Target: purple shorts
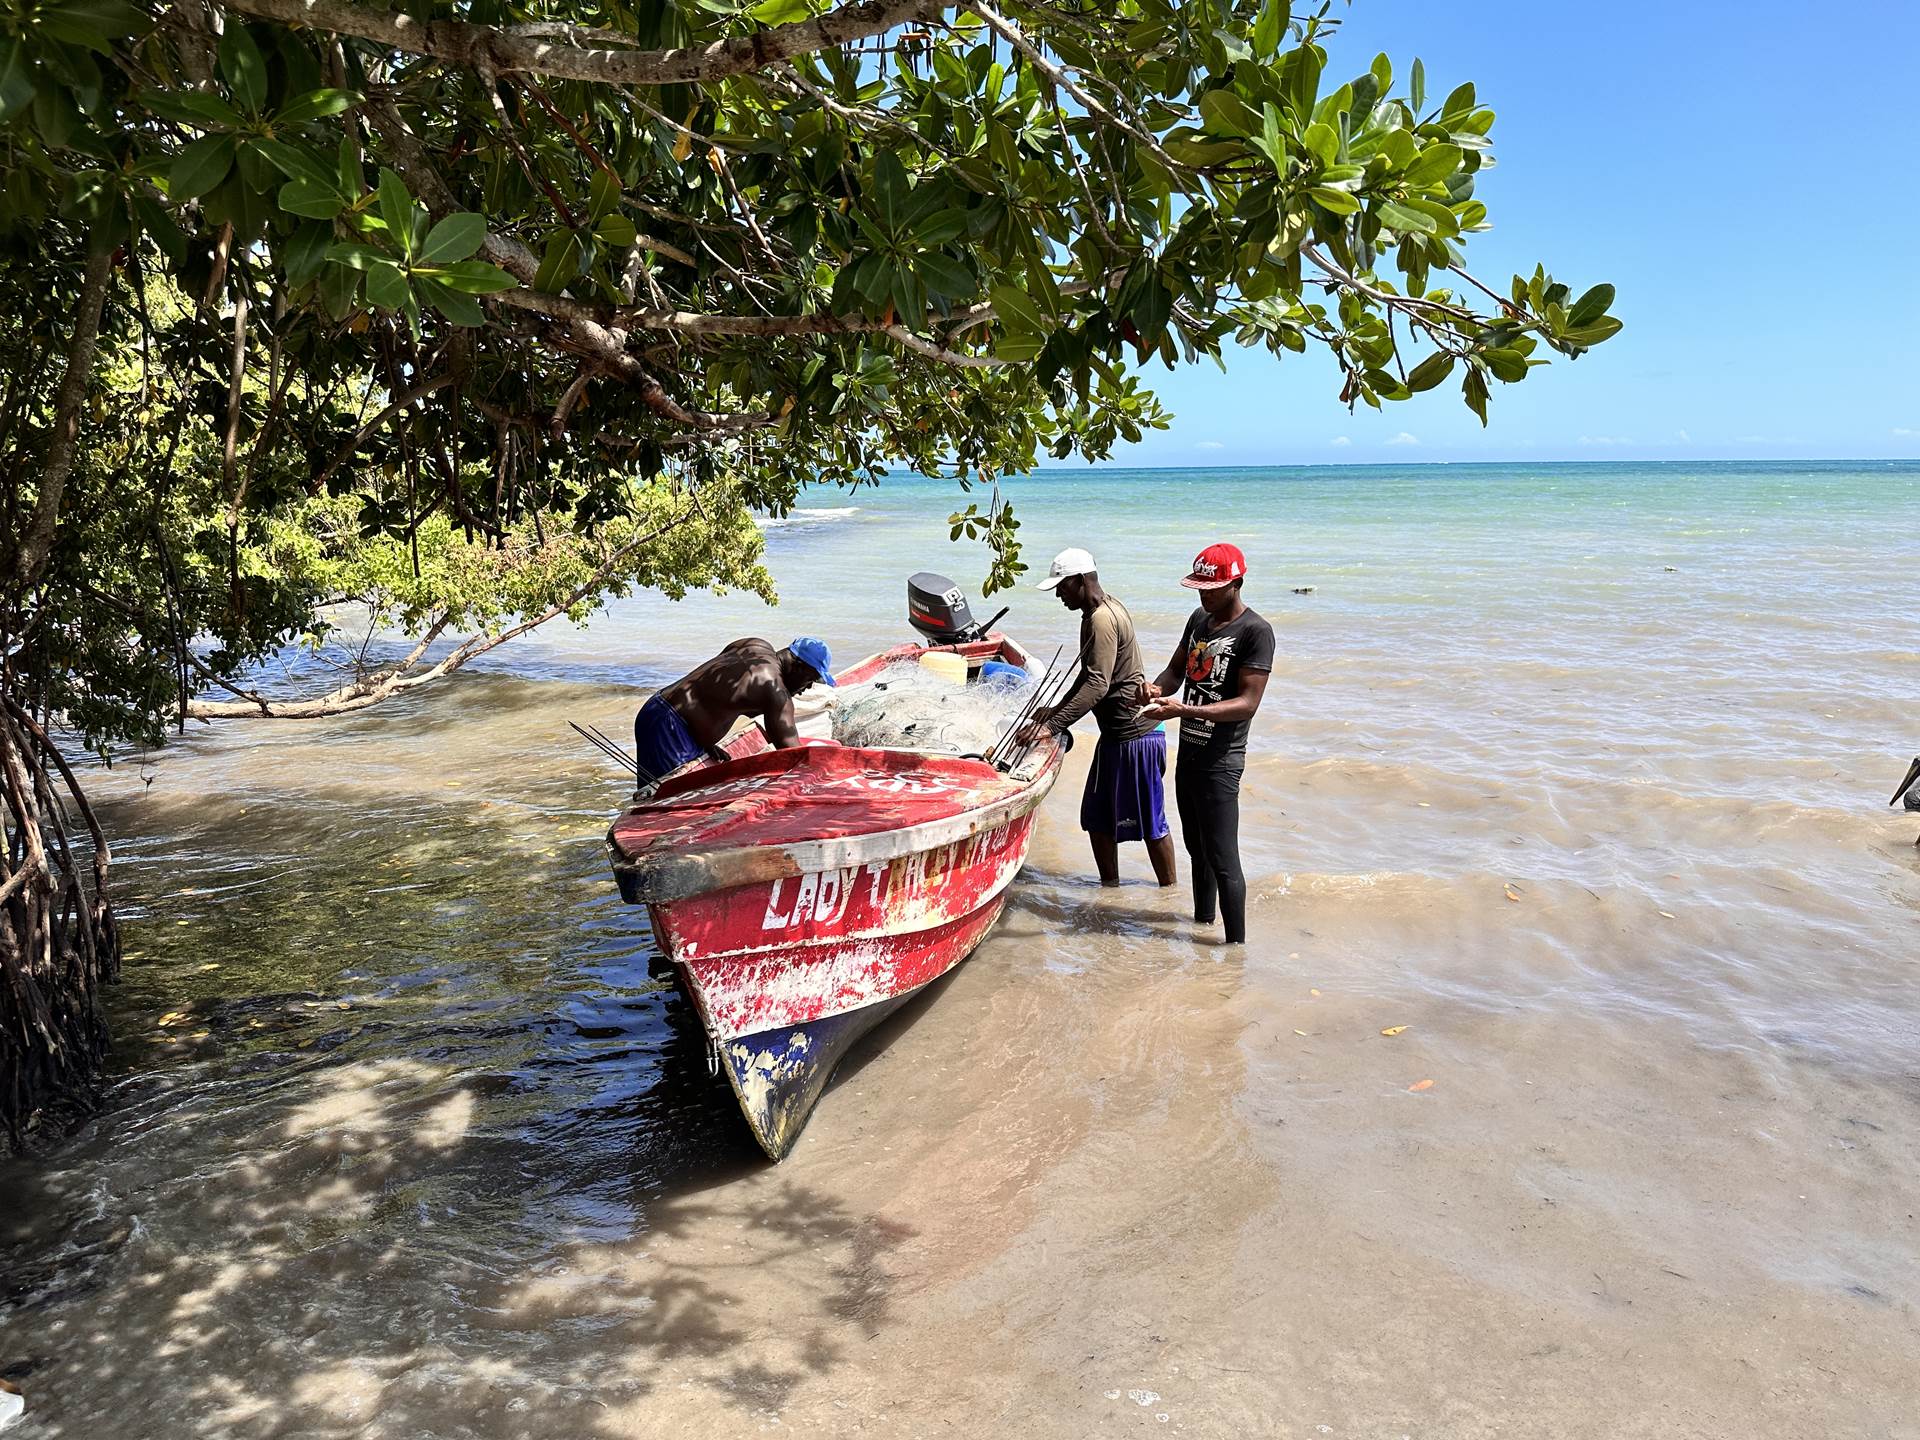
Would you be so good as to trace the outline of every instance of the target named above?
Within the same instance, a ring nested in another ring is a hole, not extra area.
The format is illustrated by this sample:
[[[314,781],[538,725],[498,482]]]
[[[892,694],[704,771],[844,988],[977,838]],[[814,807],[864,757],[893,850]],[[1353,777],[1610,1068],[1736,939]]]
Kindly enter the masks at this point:
[[[1098,743],[1083,796],[1080,821],[1083,831],[1113,834],[1117,842],[1159,838],[1170,834],[1164,807],[1163,782],[1166,763],[1166,738],[1163,731],[1157,730],[1135,740],[1116,742],[1102,735]]]

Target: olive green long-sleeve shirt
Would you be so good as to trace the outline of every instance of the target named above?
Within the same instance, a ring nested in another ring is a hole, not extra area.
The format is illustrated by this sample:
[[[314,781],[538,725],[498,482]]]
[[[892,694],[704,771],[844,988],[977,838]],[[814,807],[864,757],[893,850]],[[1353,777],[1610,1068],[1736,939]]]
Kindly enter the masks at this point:
[[[1104,737],[1130,741],[1153,731],[1156,722],[1141,718],[1137,701],[1144,671],[1131,614],[1110,594],[1082,618],[1081,643],[1084,650],[1080,679],[1045,722],[1056,733],[1063,733],[1089,712],[1093,713]]]

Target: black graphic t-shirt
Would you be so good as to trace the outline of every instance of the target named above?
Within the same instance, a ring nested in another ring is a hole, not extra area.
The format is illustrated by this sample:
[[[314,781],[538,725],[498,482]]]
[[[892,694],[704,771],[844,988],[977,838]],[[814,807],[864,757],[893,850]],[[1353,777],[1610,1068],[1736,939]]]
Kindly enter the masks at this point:
[[[1212,704],[1238,696],[1245,671],[1271,672],[1276,644],[1271,626],[1252,609],[1245,609],[1238,617],[1212,629],[1205,609],[1196,609],[1189,619],[1177,653],[1182,658],[1184,678],[1182,698],[1187,704]],[[1181,746],[1197,747],[1212,759],[1244,758],[1251,721],[1220,722],[1185,717],[1181,721]]]

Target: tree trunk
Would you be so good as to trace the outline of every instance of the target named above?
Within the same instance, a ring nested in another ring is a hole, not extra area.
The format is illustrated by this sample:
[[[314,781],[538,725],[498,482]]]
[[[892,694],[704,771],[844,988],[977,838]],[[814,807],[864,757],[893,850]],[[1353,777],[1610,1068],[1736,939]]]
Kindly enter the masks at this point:
[[[438,662],[423,671],[415,668],[450,622],[445,614],[433,623],[398,666],[378,676],[359,678],[320,696],[301,700],[273,698],[237,689],[226,682],[218,682],[242,698],[235,700],[187,699],[182,709],[186,717],[205,721],[224,719],[316,719],[368,709],[391,697],[444,678],[480,656],[564,614],[585,597],[599,590],[613,570],[638,550],[690,518],[693,510],[685,510],[655,529],[630,540],[604,556],[590,576],[559,602],[503,631],[469,636]]]
[[[111,277],[112,246],[96,234],[88,254],[64,371],[56,397],[54,425],[33,509],[10,575],[6,576],[7,592],[17,604],[23,603],[42,573],[52,546],[65,486],[75,459],[80,418],[88,390],[103,305]]]
[[[99,997],[101,986],[118,977],[122,949],[106,886],[110,854],[106,839],[71,767],[33,717],[9,697],[0,706],[0,788],[5,845],[0,857],[0,1123],[13,1147],[23,1144],[36,1119],[55,1101],[85,1102],[109,1042]],[[69,835],[68,803],[87,833]]]

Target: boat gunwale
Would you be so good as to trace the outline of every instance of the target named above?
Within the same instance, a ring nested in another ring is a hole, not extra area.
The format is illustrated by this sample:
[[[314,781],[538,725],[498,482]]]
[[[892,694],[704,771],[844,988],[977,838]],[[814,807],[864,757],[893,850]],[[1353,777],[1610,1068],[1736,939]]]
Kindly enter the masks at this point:
[[[930,850],[1014,822],[1038,807],[1058,779],[1064,747],[1055,739],[1030,780],[1012,794],[976,808],[914,824],[855,835],[653,856],[633,860],[622,853],[610,827],[607,838],[613,868],[632,903],[666,904],[741,885],[890,860]]]
[[[932,849],[1013,822],[1039,806],[1057,778],[1066,746],[1057,738],[1050,738],[1030,777],[1017,792],[983,806],[914,825],[867,832],[858,835],[641,857],[629,857],[615,836],[621,820],[647,802],[627,805],[610,825],[605,838],[611,865],[628,903],[668,904],[717,890],[847,866],[880,862]],[[982,661],[998,654],[1024,667],[1032,664],[1032,654],[1017,640],[996,629],[976,641],[930,646],[905,642],[871,654],[838,672],[836,679],[849,679],[909,652],[957,652]],[[890,747],[845,747],[849,753],[920,754],[931,760],[959,759]],[[1032,760],[1004,776],[1016,781]],[[698,770],[663,777],[663,784]]]

